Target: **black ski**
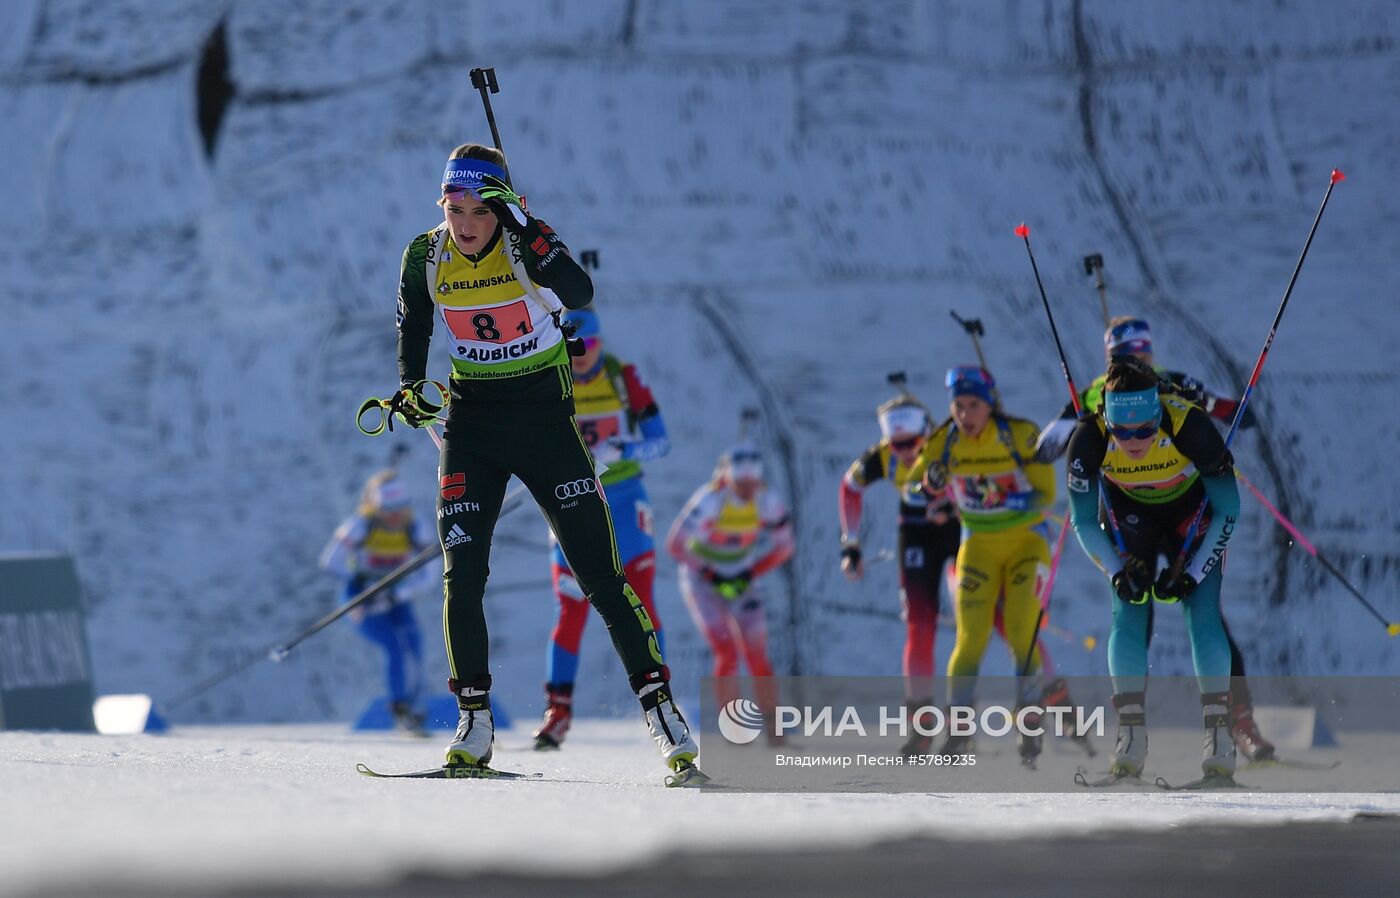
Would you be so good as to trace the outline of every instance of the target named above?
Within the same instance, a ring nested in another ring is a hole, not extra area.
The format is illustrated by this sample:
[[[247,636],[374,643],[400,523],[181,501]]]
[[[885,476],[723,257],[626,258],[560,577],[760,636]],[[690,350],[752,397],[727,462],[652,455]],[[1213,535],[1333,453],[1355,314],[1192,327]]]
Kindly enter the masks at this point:
[[[1089,780],[1087,770],[1081,767],[1075,773],[1074,780],[1078,785],[1089,788],[1106,788],[1121,785],[1143,787],[1147,785],[1139,775],[1123,772],[1110,772],[1101,778]]]
[[[1179,784],[1172,784],[1160,776],[1155,780],[1155,784],[1158,788],[1169,791],[1197,791],[1234,789],[1245,790],[1256,788],[1236,782],[1233,776],[1220,774],[1207,774],[1199,779]]]
[[[356,765],[357,772],[365,776],[379,778],[430,778],[453,779],[524,779],[529,780],[542,779],[544,775],[540,773],[531,774],[499,770],[484,766],[449,765],[420,771],[401,773],[379,773],[361,763]]]

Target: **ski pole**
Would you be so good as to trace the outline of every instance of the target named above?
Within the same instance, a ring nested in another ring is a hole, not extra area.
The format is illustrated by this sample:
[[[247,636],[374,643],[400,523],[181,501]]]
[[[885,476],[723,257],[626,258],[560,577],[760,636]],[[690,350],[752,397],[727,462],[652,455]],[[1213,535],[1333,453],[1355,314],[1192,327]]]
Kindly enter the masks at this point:
[[[359,593],[348,602],[293,636],[266,646],[256,651],[238,663],[209,677],[161,705],[166,708],[173,708],[208,690],[263,660],[281,661],[285,659],[293,648],[354,609],[390,588],[441,552],[440,544],[430,544],[378,581]],[[504,498],[500,516],[504,516],[524,504],[522,498],[525,488],[523,484],[510,491]]]
[[[1030,228],[1023,222],[1015,230],[1015,234],[1023,240],[1052,333],[1076,417],[1082,416],[1082,407],[1078,390],[1073,380],[1054,318],[1029,239]],[[1101,477],[1099,483],[1100,495],[1113,536],[1120,555],[1126,559],[1127,554],[1126,547]],[[1049,585],[1044,593],[1034,632],[1038,633],[1049,606],[1051,595]],[[1062,532],[1052,562],[1052,575],[1057,569],[1064,542],[1064,531],[1069,525],[1068,519]],[[1033,641],[1022,667],[1022,676],[1028,670],[1034,651]]]
[[[1300,531],[1287,517],[1283,515],[1237,467],[1235,471],[1235,475],[1291,536],[1295,542],[1303,548],[1343,585],[1386,629],[1388,635],[1392,637],[1400,636],[1400,622],[1389,622],[1364,596]]]
[[[284,660],[293,648],[342,617],[396,585],[408,575],[441,553],[441,546],[434,544],[429,544],[388,574],[360,592],[348,602],[328,614],[298,634],[270,648],[266,656],[275,663]]]
[[[1328,186],[1311,227],[1302,251],[1293,271],[1271,327],[1240,400],[1224,440],[1224,446],[1228,450],[1238,429],[1276,335],[1300,272],[1335,185],[1346,178],[1339,169],[1332,169]],[[1203,497],[1186,532],[1182,546],[1171,566],[1172,579],[1179,576],[1187,561],[1187,554],[1198,533],[1199,527],[1208,503],[1207,499]]]
[[[1098,292],[1105,329],[1109,328],[1110,320],[1106,289],[1106,284],[1103,270],[1104,266],[1102,254],[1097,253],[1084,256],[1085,275],[1096,276],[1096,287]]]
[[[963,319],[956,312],[950,310],[950,314],[954,320],[958,322],[969,336],[973,344],[979,362],[979,366],[984,370],[990,371],[986,363],[979,338],[985,336],[985,329],[980,319]]]

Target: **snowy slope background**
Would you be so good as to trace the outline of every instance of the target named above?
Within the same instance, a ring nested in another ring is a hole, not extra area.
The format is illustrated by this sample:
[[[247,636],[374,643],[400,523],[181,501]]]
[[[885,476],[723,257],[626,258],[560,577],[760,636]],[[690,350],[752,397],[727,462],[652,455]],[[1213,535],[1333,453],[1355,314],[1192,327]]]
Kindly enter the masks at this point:
[[[1397,616],[1399,501],[1391,449],[1400,246],[1400,14],[1391,2],[803,2],[382,3],[13,0],[0,6],[0,321],[0,378],[12,403],[0,440],[0,549],[72,551],[87,593],[98,690],[172,696],[333,607],[333,590],[314,560],[362,481],[403,440],[421,514],[430,514],[435,456],[422,434],[365,439],[352,424],[357,403],[394,386],[393,300],[402,246],[436,220],[436,181],[451,146],[489,137],[466,70],[494,64],[503,88],[495,111],[519,187],[574,248],[600,250],[599,301],[611,347],[639,364],[658,392],[676,448],[648,474],[658,522],[664,528],[734,435],[741,405],[760,405],[776,487],[793,500],[801,538],[797,561],[770,585],[773,654],[782,673],[897,674],[902,632],[891,564],[850,586],[836,568],[835,484],[852,457],[873,440],[886,371],[907,368],[916,391],[937,405],[943,369],[973,356],[949,309],[987,322],[986,350],[1011,410],[1043,422],[1064,402],[1058,364],[1015,224],[1027,220],[1075,374],[1086,381],[1101,364],[1100,312],[1080,257],[1104,253],[1114,311],[1151,317],[1161,360],[1231,395],[1244,386],[1333,165],[1345,171],[1254,399],[1263,426],[1236,441],[1240,465],[1389,616]],[[1258,673],[1397,673],[1396,644],[1247,497],[1227,583],[1227,614]],[[378,688],[377,656],[344,624],[305,644],[282,666],[260,665],[177,710],[177,721],[345,720]],[[498,697],[516,714],[535,714],[552,611],[542,519],[528,508],[501,522],[488,597]],[[1101,579],[1071,544],[1055,600],[1056,624],[1103,638],[1109,615]],[[663,557],[657,585],[673,666],[685,691],[709,664]],[[585,643],[582,708],[632,712],[625,680],[596,619]],[[1159,613],[1155,671],[1190,669],[1178,613]],[[866,544],[893,544],[891,495],[870,494]],[[445,675],[433,596],[418,603],[437,685]],[[1104,671],[1104,656],[1052,641],[1067,673]],[[199,100],[200,66],[234,90],[222,116]],[[220,122],[212,154],[201,137],[200,116]],[[994,645],[987,670],[1009,669]]]

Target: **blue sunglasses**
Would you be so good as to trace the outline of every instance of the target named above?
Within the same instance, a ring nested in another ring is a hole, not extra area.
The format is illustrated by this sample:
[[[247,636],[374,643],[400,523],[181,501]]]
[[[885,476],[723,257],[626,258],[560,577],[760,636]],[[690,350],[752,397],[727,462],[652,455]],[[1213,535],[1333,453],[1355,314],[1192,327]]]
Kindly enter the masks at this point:
[[[1109,431],[1117,440],[1142,440],[1154,437],[1160,428],[1160,420],[1138,427],[1129,427],[1109,426]]]

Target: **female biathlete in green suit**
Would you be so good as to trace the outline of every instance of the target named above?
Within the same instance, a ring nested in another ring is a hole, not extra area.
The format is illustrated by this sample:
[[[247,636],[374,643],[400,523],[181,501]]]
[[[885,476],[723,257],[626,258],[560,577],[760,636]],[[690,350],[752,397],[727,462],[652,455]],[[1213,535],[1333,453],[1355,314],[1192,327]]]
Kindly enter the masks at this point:
[[[454,150],[442,181],[443,222],[412,240],[403,256],[398,306],[400,390],[392,406],[411,424],[431,423],[414,385],[424,380],[430,339],[436,325],[451,362],[450,403],[439,469],[438,529],[445,555],[444,629],[450,672],[449,688],[459,697],[460,725],[446,753],[448,765],[486,765],[495,739],[490,700],[491,679],[483,602],[491,540],[509,478],[515,474],[531,492],[551,526],[581,589],[602,617],[643,707],[646,723],[666,762],[678,772],[691,767],[698,749],[670,693],[669,678],[650,617],[625,578],[608,509],[594,471],[594,461],[575,424],[568,346],[558,318],[563,308],[580,309],[592,299],[592,282],[551,228],[528,214],[509,184],[503,156],[495,149],[469,143]]]

